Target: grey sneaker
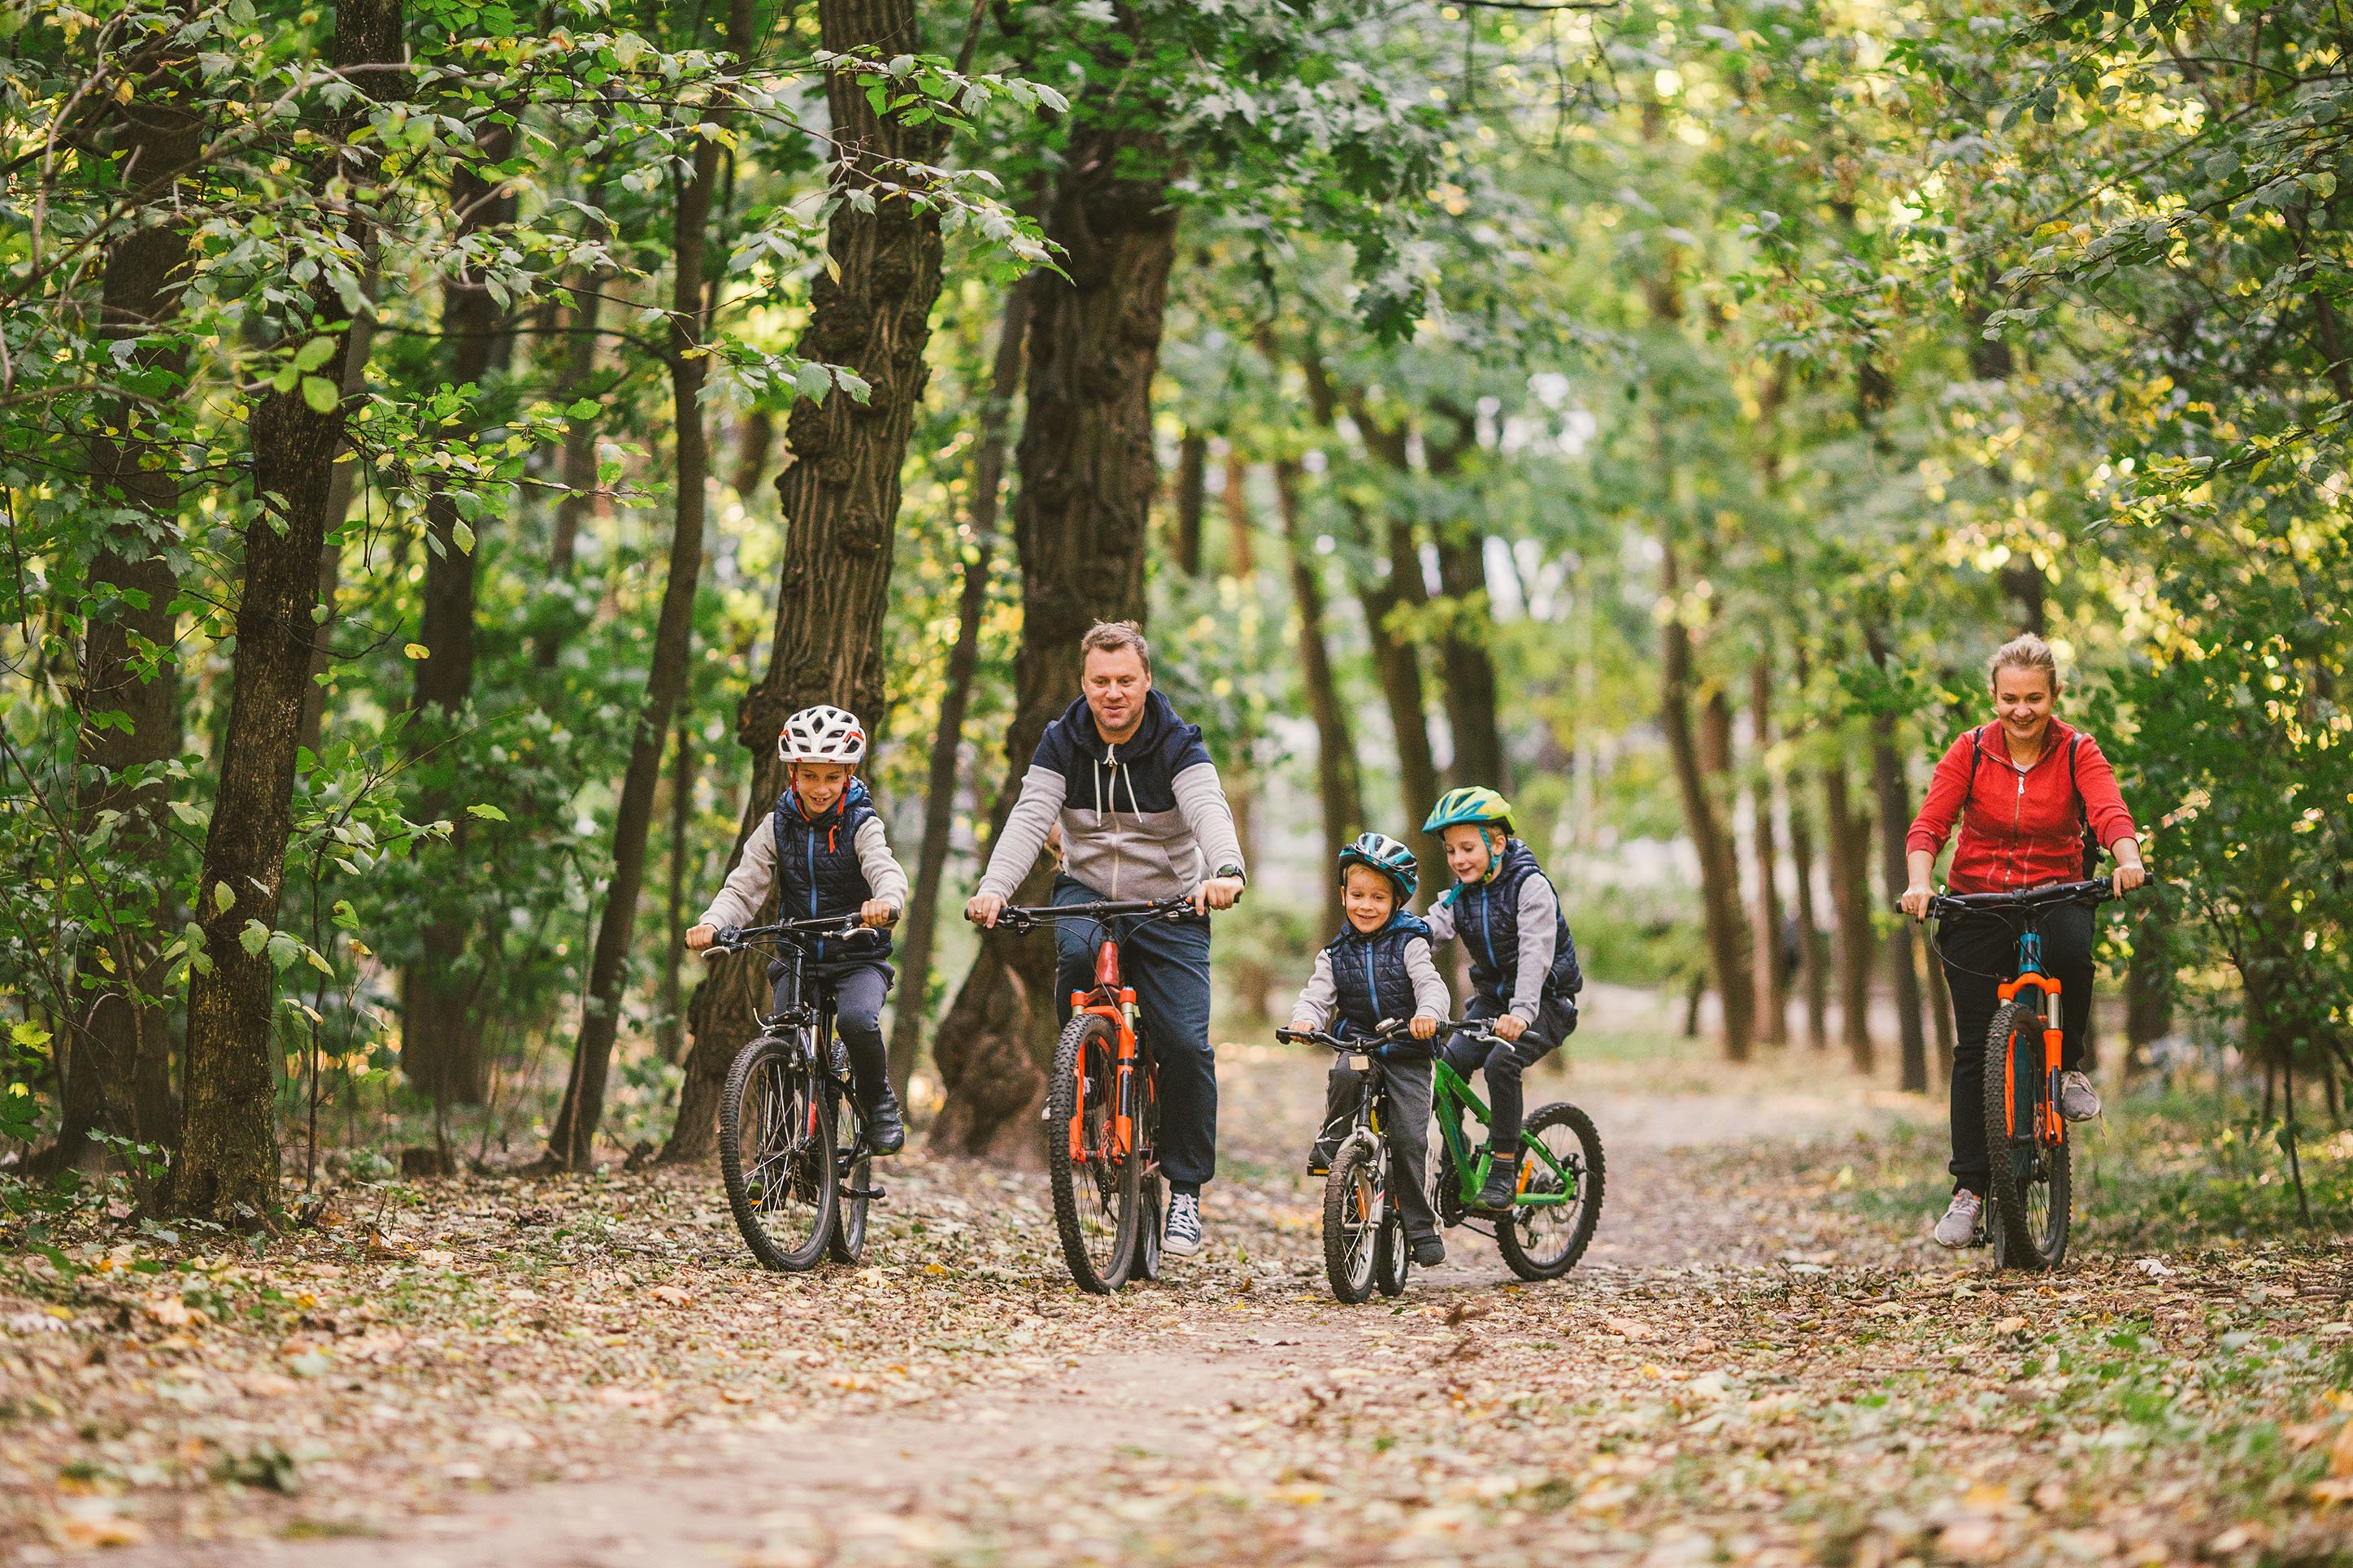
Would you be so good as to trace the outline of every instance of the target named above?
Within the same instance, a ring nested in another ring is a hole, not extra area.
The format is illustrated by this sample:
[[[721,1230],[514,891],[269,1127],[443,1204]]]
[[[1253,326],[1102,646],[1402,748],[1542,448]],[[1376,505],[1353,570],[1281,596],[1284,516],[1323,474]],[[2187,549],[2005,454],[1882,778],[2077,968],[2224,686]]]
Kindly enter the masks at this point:
[[[1935,1227],[1934,1238],[1939,1246],[1957,1250],[1969,1247],[1976,1239],[1982,1204],[1979,1194],[1965,1190],[1957,1191],[1947,1212]]]
[[[1199,1251],[1202,1240],[1202,1231],[1198,1194],[1172,1193],[1164,1229],[1163,1253],[1174,1257],[1192,1257]]]
[[[2062,1072],[2059,1085],[2059,1108],[2064,1120],[2079,1122],[2094,1120],[2101,1115],[2102,1106],[2098,1094],[2086,1074],[2079,1070]]]

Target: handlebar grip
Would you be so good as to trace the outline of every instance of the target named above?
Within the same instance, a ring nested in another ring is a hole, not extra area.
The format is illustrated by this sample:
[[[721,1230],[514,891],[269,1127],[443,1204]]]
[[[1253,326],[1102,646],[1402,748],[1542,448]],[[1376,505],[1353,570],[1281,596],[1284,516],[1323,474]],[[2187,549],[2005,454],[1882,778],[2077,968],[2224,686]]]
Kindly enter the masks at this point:
[[[1278,1027],[1275,1031],[1276,1039],[1282,1043],[1299,1043],[1312,1037],[1285,1027]]]

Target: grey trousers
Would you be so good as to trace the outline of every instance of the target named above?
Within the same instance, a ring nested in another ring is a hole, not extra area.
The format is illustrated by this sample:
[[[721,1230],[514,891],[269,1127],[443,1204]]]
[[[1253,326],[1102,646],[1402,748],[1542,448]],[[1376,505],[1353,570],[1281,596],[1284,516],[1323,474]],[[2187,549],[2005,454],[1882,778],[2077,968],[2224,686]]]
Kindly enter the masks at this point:
[[[1438,1236],[1439,1229],[1430,1199],[1427,1173],[1432,1075],[1428,1058],[1417,1055],[1403,1060],[1384,1059],[1388,1103],[1383,1133],[1390,1152],[1392,1177],[1390,1197],[1399,1210],[1409,1241]],[[1335,1058],[1327,1079],[1326,1118],[1317,1149],[1329,1155],[1351,1131],[1364,1075],[1348,1068],[1344,1058]]]

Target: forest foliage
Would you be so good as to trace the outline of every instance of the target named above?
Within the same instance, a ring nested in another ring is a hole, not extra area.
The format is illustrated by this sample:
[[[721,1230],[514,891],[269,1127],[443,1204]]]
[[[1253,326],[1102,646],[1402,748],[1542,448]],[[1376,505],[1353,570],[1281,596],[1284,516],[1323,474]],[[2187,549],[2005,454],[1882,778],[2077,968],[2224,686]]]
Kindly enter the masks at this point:
[[[5,1146],[42,1173],[113,1159],[157,1207],[229,1219],[387,1137],[421,1162],[705,1151],[712,1082],[747,1016],[741,972],[685,973],[676,939],[778,785],[767,752],[780,704],[844,701],[874,727],[871,776],[929,927],[958,905],[1041,713],[1067,702],[1070,629],[1100,613],[1148,619],[1164,685],[1207,731],[1245,819],[1255,888],[1219,940],[1238,1017],[1288,982],[1321,921],[1329,845],[1366,826],[1408,829],[1448,783],[1499,784],[1566,886],[1597,977],[1712,990],[1728,1050],[1798,1037],[1873,1060],[1861,998],[1893,985],[1905,1087],[1927,1086],[1937,980],[1877,887],[1926,758],[1981,716],[1984,653],[2021,626],[2059,643],[2073,716],[2116,756],[2159,880],[2110,928],[2136,1050],[2189,1033],[2335,1099],[2348,1052],[2348,516],[2344,24],[2334,7],[2089,1],[2031,14],[1966,0],[1385,5],[1353,0],[840,0],[459,6],[430,0],[34,0],[0,5],[0,901]],[[1036,959],[941,927],[901,987],[897,1073],[924,1072],[955,1147],[1001,1149],[1036,1104],[1014,977]]]

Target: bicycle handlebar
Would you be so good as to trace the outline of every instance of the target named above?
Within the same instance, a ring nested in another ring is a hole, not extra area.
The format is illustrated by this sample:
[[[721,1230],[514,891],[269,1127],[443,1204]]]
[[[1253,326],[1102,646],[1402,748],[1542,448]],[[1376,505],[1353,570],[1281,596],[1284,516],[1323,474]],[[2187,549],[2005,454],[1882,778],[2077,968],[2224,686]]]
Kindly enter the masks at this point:
[[[2073,902],[2096,904],[2116,898],[2111,879],[2103,878],[2055,884],[2021,891],[1965,894],[1938,893],[1931,898],[1928,908],[1930,913],[1951,914],[1995,909],[2022,909]]]
[[[1037,926],[1071,919],[1103,920],[1124,917],[1176,918],[1194,913],[1193,900],[1188,894],[1165,900],[1103,901],[1088,904],[1029,907],[1008,906],[997,911],[995,927],[1022,933]]]
[[[736,951],[753,940],[768,937],[800,938],[831,936],[849,937],[874,928],[866,925],[860,915],[854,911],[843,916],[822,917],[748,928],[723,926],[714,932],[712,941],[702,952],[707,955]]]

